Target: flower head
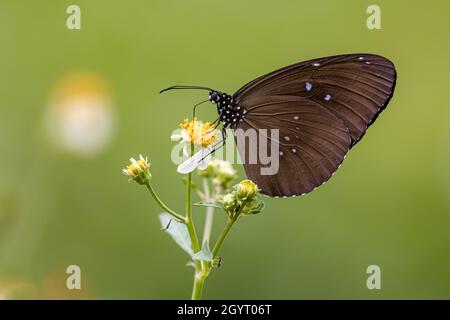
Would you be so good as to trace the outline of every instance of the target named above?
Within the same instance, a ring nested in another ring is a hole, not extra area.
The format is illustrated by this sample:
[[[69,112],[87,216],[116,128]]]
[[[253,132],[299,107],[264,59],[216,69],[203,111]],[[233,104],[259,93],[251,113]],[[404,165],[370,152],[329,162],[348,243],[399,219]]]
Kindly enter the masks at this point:
[[[205,169],[211,157],[211,152],[213,149],[213,145],[217,140],[218,134],[218,130],[215,129],[212,123],[199,121],[195,118],[192,120],[185,119],[180,125],[181,129],[173,133],[171,137],[171,141],[179,141],[183,146],[183,153],[187,160],[186,160],[178,166],[177,171],[184,174],[191,172],[197,167],[201,170]],[[196,154],[191,155],[191,147],[193,143]]]
[[[210,122],[202,122],[194,118],[193,120],[185,119],[180,126],[182,130],[182,137],[185,142],[193,143],[198,146],[205,147],[209,146],[215,143],[217,139],[218,132]]]
[[[150,163],[148,162],[147,158],[145,158],[141,155],[140,155],[138,160],[133,159],[135,158],[130,158],[130,160],[131,164],[129,165],[124,169],[122,171],[125,175],[129,176],[133,180],[140,184],[144,184],[148,183],[151,177],[149,170]]]

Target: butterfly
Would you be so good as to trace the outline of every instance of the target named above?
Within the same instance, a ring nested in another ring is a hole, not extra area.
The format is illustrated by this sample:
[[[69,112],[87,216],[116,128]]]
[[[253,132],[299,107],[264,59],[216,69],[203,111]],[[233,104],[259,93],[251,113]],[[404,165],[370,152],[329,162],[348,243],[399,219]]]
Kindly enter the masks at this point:
[[[278,148],[279,168],[274,175],[261,175],[261,168],[265,165],[261,162],[251,163],[244,161],[244,167],[247,177],[257,184],[263,194],[273,197],[287,197],[307,194],[329,180],[342,163],[348,151],[360,141],[368,128],[386,107],[393,95],[396,82],[396,72],[394,64],[382,56],[371,54],[345,54],[310,60],[287,66],[259,77],[245,85],[232,95],[206,87],[196,86],[172,86],[160,92],[175,89],[201,89],[209,91],[209,98],[195,106],[207,101],[216,104],[218,113],[217,125],[222,123],[222,136],[226,138],[225,128],[248,130],[279,130],[278,139],[267,138],[267,144],[276,144]],[[249,155],[251,144],[237,144],[240,155]]]

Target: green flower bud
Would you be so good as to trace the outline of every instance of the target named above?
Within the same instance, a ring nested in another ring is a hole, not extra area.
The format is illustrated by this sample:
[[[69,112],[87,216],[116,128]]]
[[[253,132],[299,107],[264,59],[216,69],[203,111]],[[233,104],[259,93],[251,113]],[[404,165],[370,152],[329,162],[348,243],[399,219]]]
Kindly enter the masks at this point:
[[[249,199],[249,200],[254,198],[257,194],[259,190],[256,184],[254,183],[250,180],[244,180],[239,183],[239,184],[235,186],[236,193],[238,197],[243,199],[244,200]]]
[[[235,195],[232,193],[231,193],[223,196],[222,201],[223,206],[226,211],[227,211],[234,208],[235,207],[237,203],[236,202]]]
[[[229,188],[231,182],[237,177],[235,169],[232,166],[230,162],[218,159],[212,159],[205,170],[198,172],[200,176],[212,179],[212,184],[213,182],[214,187],[224,190]]]

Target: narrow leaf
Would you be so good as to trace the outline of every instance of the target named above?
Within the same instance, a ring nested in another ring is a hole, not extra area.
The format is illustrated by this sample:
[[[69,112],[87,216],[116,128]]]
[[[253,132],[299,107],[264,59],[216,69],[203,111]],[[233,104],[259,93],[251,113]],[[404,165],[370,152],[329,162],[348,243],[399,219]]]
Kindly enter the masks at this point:
[[[161,213],[159,216],[162,227],[173,239],[181,248],[191,256],[193,255],[192,243],[189,234],[188,230],[186,225],[175,220],[170,214],[166,213]]]
[[[204,261],[212,261],[213,259],[213,257],[211,251],[209,247],[208,241],[205,241],[202,246],[201,251],[197,252],[191,257],[195,260]]]
[[[196,206],[200,206],[211,207],[218,208],[222,209],[223,208],[222,204],[217,202],[211,201],[202,201],[192,204]]]

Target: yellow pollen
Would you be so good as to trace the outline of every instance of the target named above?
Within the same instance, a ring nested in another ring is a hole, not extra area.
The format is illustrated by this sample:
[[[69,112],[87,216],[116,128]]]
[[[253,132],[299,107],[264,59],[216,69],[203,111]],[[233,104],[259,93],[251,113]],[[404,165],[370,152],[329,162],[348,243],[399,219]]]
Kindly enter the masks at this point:
[[[203,123],[195,118],[190,121],[186,118],[181,125],[182,129],[186,132],[189,142],[194,142],[194,144],[200,145],[204,147],[208,146],[212,144],[216,141],[217,137],[217,132],[212,124],[208,122]]]

